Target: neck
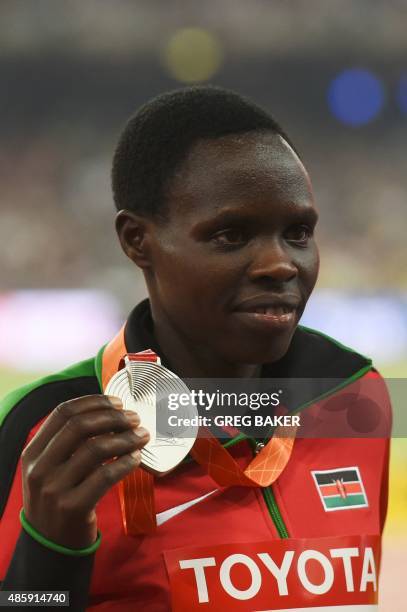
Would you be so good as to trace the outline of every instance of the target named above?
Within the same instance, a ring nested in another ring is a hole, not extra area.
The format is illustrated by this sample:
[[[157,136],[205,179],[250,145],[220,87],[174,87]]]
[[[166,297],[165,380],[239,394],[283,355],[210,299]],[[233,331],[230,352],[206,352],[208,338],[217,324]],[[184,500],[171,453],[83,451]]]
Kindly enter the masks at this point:
[[[204,345],[197,345],[187,338],[165,319],[157,314],[152,306],[152,314],[154,325],[154,336],[170,365],[170,369],[182,378],[253,378],[261,376],[261,364],[244,364],[227,362]]]

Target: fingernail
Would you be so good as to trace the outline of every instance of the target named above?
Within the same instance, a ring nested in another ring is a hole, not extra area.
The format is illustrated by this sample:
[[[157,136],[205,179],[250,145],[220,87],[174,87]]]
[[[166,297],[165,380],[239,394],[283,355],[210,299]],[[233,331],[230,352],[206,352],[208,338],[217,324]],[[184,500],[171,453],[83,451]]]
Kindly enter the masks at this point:
[[[131,452],[130,455],[137,460],[140,460],[141,458],[141,452],[138,448],[137,450]]]
[[[148,436],[149,436],[149,432],[144,428],[143,427],[139,427],[133,431],[139,438],[144,438]]]
[[[123,407],[122,401],[120,398],[113,396],[107,396],[107,397],[109,401],[115,409],[122,409]]]
[[[132,424],[136,424],[137,426],[140,422],[140,418],[138,414],[132,410],[123,410],[124,414],[126,417],[131,423]]]

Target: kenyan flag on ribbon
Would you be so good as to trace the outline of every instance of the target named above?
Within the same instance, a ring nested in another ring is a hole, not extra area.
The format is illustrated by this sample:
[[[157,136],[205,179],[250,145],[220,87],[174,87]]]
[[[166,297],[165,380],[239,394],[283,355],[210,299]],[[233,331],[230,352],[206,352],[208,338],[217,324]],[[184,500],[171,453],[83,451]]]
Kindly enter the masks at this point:
[[[367,498],[361,477],[358,467],[351,467],[332,470],[316,471],[311,472],[313,477],[321,500],[325,511],[332,511],[366,507],[368,506]]]

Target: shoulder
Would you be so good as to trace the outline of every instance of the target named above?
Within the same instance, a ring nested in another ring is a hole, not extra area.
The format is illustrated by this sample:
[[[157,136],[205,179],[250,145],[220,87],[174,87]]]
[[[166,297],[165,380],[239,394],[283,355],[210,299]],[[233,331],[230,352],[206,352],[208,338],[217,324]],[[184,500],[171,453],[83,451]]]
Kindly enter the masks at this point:
[[[82,391],[90,386],[99,388],[95,368],[95,360],[92,358],[72,365],[57,373],[46,376],[14,390],[4,397],[0,402],[0,428],[6,426],[9,420],[14,418],[17,411],[19,414],[19,420],[24,419],[28,417],[27,410],[22,411],[22,408],[28,408],[38,416],[38,420],[47,414],[46,409],[42,410],[39,408],[39,404],[46,405],[55,401],[55,398],[64,397],[61,401],[70,397],[75,397],[75,393],[83,394]]]
[[[60,403],[79,396],[100,393],[100,388],[95,368],[95,359],[92,358],[72,365],[61,371],[37,380],[13,391],[0,401],[0,515],[10,487],[20,455],[31,431]]]
[[[390,413],[390,402],[385,382],[374,367],[370,358],[347,346],[319,331],[299,325],[293,336],[289,349],[282,359],[273,364],[269,364],[265,370],[265,375],[274,378],[288,378],[292,381],[298,381],[298,391],[300,395],[301,405],[308,405],[324,396],[335,396],[343,390],[349,391],[354,383],[359,387],[363,380],[363,393],[378,401],[381,412]]]
[[[374,437],[389,438],[392,422],[391,399],[385,381],[373,365],[371,359],[325,334],[310,328],[299,326],[293,338],[292,370],[293,376],[304,377],[312,380],[311,388],[319,397],[325,410],[331,411],[346,410],[347,422],[346,437],[355,437],[355,433],[361,437]]]
[[[337,340],[317,330],[299,325],[294,335],[289,349],[284,359],[287,363],[292,375],[300,377],[347,378],[359,373],[367,372],[372,369],[372,360],[368,357],[363,355],[354,349],[343,344]]]

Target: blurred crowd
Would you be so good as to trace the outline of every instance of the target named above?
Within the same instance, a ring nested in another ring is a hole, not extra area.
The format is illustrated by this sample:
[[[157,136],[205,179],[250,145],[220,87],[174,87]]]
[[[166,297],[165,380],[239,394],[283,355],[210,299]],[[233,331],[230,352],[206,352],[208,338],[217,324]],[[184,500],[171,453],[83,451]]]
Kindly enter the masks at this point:
[[[83,55],[113,55],[120,58],[135,53],[155,52],[163,38],[180,25],[197,23],[218,33],[227,49],[239,54],[277,53],[286,56],[323,49],[325,54],[336,54],[338,48],[346,48],[348,52],[365,50],[374,55],[382,56],[388,52],[406,53],[405,19],[407,8],[404,0],[292,0],[207,0],[201,3],[184,0],[119,0],[65,0],[59,3],[52,0],[37,0],[31,3],[24,0],[1,0],[0,40],[7,54],[26,52],[40,53],[48,49],[59,49],[61,45],[70,45],[71,52]]]
[[[13,143],[0,151],[1,161],[0,281],[3,289],[30,287],[99,287],[123,293],[129,280],[127,265],[118,247],[113,228],[114,211],[110,187],[110,165],[112,150],[103,147],[91,154],[83,155],[80,150],[65,147],[55,134],[22,143]],[[406,215],[406,180],[401,152],[390,142],[373,151],[335,148],[321,152],[319,147],[322,136],[316,127],[315,138],[303,146],[304,155],[313,179],[321,218],[318,234],[322,255],[320,286],[369,290],[403,287],[407,284],[405,225]],[[78,132],[78,145],[82,141]]]
[[[397,78],[406,70],[407,38],[402,24],[407,8],[403,1],[386,2],[369,0],[330,2],[319,0],[274,1],[214,0],[204,3],[148,1],[67,0],[63,3],[41,0],[34,3],[4,0],[0,7],[1,69],[3,90],[0,100],[3,128],[0,143],[0,289],[47,287],[100,287],[116,293],[125,307],[134,302],[134,293],[142,290],[140,277],[130,283],[129,267],[113,235],[114,212],[110,187],[110,165],[115,142],[125,120],[138,106],[157,93],[184,85],[174,77],[161,58],[166,42],[180,28],[192,25],[207,28],[217,41],[222,56],[208,81],[243,93],[273,112],[298,147],[312,176],[321,218],[318,236],[322,252],[320,286],[363,290],[404,289],[407,285],[407,243],[405,239],[407,178],[405,170],[406,116],[393,101]],[[330,113],[326,99],[329,84],[338,72],[355,64],[375,71],[384,83],[387,98],[382,112],[369,124],[355,129],[341,124]]]

